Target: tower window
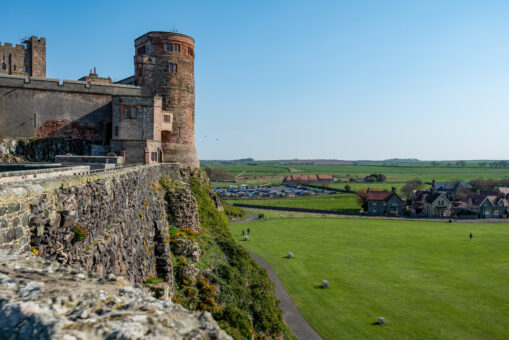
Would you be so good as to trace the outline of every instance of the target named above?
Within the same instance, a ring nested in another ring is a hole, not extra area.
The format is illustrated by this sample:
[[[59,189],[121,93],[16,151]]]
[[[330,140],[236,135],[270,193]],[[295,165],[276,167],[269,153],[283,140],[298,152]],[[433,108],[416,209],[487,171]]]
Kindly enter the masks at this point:
[[[164,122],[167,123],[171,123],[171,116],[169,115],[164,115]]]
[[[142,46],[138,48],[138,55],[141,55],[146,53],[146,47],[144,46]]]
[[[177,64],[170,63],[169,66],[169,72],[174,73],[178,72],[177,71]]]
[[[193,56],[194,56],[193,48],[189,47],[188,46],[187,51],[188,55]]]
[[[119,128],[120,127],[116,126],[114,128],[114,136],[118,137],[119,133]]]
[[[2,70],[6,70],[6,64],[4,63],[2,63]]]
[[[130,107],[126,107],[125,112],[125,118],[128,119],[130,118]]]
[[[165,44],[165,49],[170,52],[176,51],[174,52],[180,52],[180,44],[168,43]]]
[[[16,65],[13,65],[13,70],[16,71]]]
[[[27,71],[26,66],[22,66],[22,71],[25,72]]]

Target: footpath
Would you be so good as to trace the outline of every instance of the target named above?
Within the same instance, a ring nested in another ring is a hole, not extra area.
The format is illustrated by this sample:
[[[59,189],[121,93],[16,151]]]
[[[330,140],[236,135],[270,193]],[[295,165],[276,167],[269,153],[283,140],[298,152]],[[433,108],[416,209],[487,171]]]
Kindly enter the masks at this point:
[[[300,312],[290,297],[271,266],[259,256],[250,252],[250,256],[263,268],[268,272],[269,277],[274,284],[275,288],[275,294],[277,299],[280,300],[280,305],[283,312],[283,317],[286,323],[298,338],[302,340],[320,340],[322,339],[314,329],[309,324]],[[251,216],[246,220],[229,223],[232,224],[238,224],[251,222],[257,219],[257,215],[247,212]]]

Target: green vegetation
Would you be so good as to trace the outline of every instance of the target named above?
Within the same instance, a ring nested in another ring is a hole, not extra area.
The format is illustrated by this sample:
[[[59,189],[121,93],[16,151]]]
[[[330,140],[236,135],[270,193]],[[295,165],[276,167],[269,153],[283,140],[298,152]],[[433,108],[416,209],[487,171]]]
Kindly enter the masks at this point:
[[[145,284],[149,284],[154,285],[164,282],[165,281],[161,278],[157,277],[149,277],[145,279]]]
[[[206,173],[210,180],[234,180],[233,175],[224,169],[222,168],[213,168],[205,167],[204,169]]]
[[[248,216],[244,210],[242,208],[236,207],[227,203],[223,202],[222,201],[222,205],[225,213],[230,221],[236,221],[246,219]]]
[[[224,213],[217,210],[211,197],[212,193],[205,176],[201,171],[183,172],[198,203],[201,231],[197,232],[189,229],[178,229],[170,226],[171,241],[178,238],[189,239],[199,244],[201,251],[200,263],[194,263],[190,260],[181,256],[174,256],[174,272],[176,273],[174,301],[192,310],[203,310],[210,311],[220,326],[236,339],[251,339],[252,335],[257,339],[281,336],[288,339],[295,339],[285,326],[283,321],[279,303],[275,297],[273,285],[267,275],[266,271],[257,266],[245,249],[236,243],[230,232],[227,219]],[[201,270],[196,282],[187,281],[179,274],[185,266],[191,263]],[[163,187],[168,190],[173,186],[170,181],[162,180]]]
[[[240,243],[250,251],[257,253],[270,263],[294,301],[311,325],[326,339],[503,339],[509,334],[509,286],[506,281],[509,271],[506,259],[509,255],[509,229],[506,223],[449,223],[328,217],[324,218],[302,214],[275,212],[265,212],[269,221],[258,221],[230,227],[237,240],[242,240],[241,229],[251,228],[250,241]],[[385,317],[388,323],[383,326],[372,325],[379,315]],[[330,289],[318,288],[323,278],[330,282]],[[295,254],[294,260],[283,257],[290,251]],[[471,231],[474,236],[472,240],[467,237]]]
[[[262,205],[282,207],[314,209],[327,210],[333,210],[347,212],[358,212],[361,208],[360,204],[357,202],[355,194],[335,194],[333,195],[327,195],[311,196],[291,198],[265,199],[235,200],[230,200],[227,202],[231,204],[236,203],[240,203],[258,205]]]
[[[81,225],[79,224],[78,224],[71,227],[71,231],[75,234],[74,235],[72,242],[74,244],[79,242],[83,242],[87,238],[89,233],[87,229]]]

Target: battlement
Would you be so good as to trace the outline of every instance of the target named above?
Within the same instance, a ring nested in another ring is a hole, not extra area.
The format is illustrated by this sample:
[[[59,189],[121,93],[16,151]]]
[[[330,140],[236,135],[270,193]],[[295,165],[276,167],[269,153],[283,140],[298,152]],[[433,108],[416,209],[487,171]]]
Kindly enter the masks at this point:
[[[22,50],[26,50],[26,46],[22,44],[16,44],[14,47],[12,43],[4,42],[5,43],[0,42],[0,48],[2,47],[18,49]]]
[[[112,95],[135,96],[141,96],[141,87],[137,86],[120,84],[98,83],[92,83],[84,81],[64,80],[49,78],[34,77],[0,74],[0,87],[18,88],[25,89],[45,90],[99,94]]]

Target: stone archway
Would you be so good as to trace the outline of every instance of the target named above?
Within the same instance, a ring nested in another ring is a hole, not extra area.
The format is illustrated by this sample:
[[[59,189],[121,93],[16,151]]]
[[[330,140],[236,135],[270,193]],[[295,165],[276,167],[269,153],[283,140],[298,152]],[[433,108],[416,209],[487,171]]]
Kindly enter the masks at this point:
[[[171,131],[163,130],[161,132],[161,142],[164,143],[170,143],[172,138],[172,133]]]

